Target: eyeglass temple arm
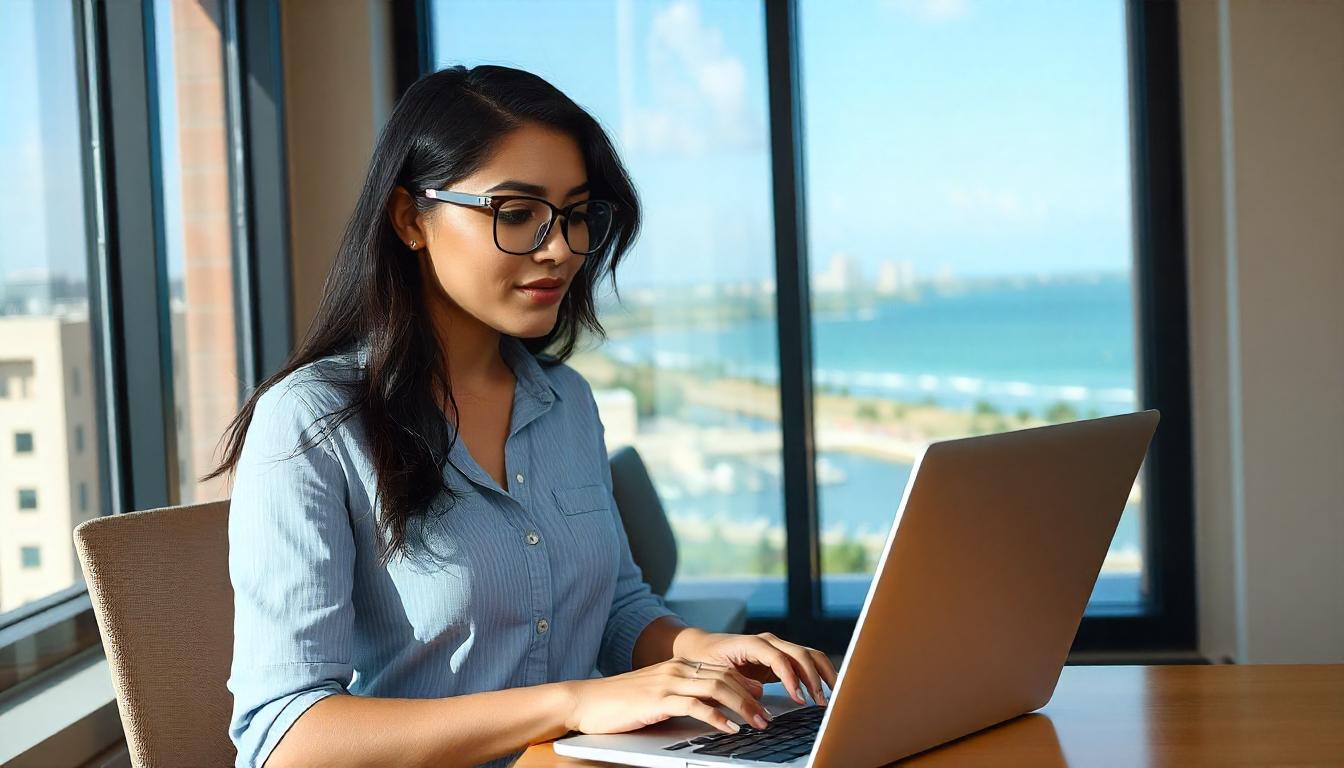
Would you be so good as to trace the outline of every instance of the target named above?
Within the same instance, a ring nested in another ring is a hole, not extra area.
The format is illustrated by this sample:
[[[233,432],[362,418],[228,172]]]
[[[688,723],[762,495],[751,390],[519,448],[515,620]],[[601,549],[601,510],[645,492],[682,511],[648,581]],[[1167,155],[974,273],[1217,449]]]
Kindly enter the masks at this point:
[[[488,196],[481,196],[447,190],[425,189],[424,196],[437,200],[480,207],[490,207],[492,199]]]

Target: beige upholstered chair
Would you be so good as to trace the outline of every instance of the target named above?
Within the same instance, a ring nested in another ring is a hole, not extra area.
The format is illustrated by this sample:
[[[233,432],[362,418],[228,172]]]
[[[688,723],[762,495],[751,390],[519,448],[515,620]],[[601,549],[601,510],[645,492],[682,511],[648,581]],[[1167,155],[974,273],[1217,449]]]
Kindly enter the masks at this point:
[[[226,686],[232,657],[233,596],[228,570],[227,500],[196,505],[160,509],[92,519],[75,528],[75,542],[107,655],[132,764],[139,766],[231,766],[236,753],[228,735],[232,698]]]

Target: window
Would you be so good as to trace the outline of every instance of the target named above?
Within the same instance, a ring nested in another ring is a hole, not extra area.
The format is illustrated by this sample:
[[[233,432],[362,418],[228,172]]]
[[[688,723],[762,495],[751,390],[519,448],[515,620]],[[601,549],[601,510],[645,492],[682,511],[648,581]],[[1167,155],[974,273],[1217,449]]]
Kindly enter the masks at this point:
[[[180,504],[206,501],[227,496],[227,477],[201,483],[196,479],[214,468],[219,458],[215,451],[225,427],[238,411],[240,394],[232,269],[233,231],[230,208],[225,63],[220,16],[221,0],[154,0],[154,16],[158,79],[158,104],[167,272],[169,281],[168,308],[171,326],[171,358]]]
[[[24,546],[20,548],[20,560],[21,568],[28,570],[41,568],[42,564],[40,547],[36,546]]]
[[[764,17],[761,4],[660,2],[622,3],[442,0],[431,5],[435,67],[489,63],[513,65],[540,74],[594,114],[611,135],[637,186],[645,217],[640,237],[620,269],[621,304],[606,296],[598,309],[611,338],[570,360],[595,388],[610,450],[634,444],[648,467],[681,547],[672,597],[739,595],[755,616],[785,611],[783,505],[769,137],[765,83]],[[554,56],[555,39],[584,41]]]
[[[626,439],[644,452],[690,568],[680,569],[673,595],[749,589],[751,627],[807,631],[832,650],[847,641],[915,455],[928,441],[1155,407],[1165,414],[1153,446],[1167,470],[1139,475],[1079,635],[1083,648],[1193,643],[1189,484],[1187,352],[1169,331],[1171,317],[1184,318],[1181,226],[1149,202],[1178,196],[1180,181],[1152,156],[1180,156],[1176,91],[1148,83],[1165,77],[1175,44],[1169,8],[1117,0],[1074,5],[855,1],[842,12],[819,0],[743,3],[684,0],[652,3],[431,0],[433,65],[513,64],[546,77],[607,125],[640,190],[649,222],[621,276],[623,304],[602,306],[611,339],[572,361],[599,391],[611,449]],[[546,56],[552,39],[586,40],[567,57]],[[776,243],[782,268],[807,263],[803,286],[774,266]],[[685,189],[713,203],[696,215]],[[788,624],[769,618],[788,610]]]
[[[811,273],[814,403],[825,609],[856,614],[865,596],[900,494],[919,450],[930,441],[1137,410],[1138,388],[1126,17],[1124,2],[946,4],[855,2],[841,15],[829,3],[803,0],[799,22]],[[1139,609],[1144,599],[1143,487],[1135,486],[1093,596],[1094,607]],[[881,98],[876,97],[868,71],[882,71]]]
[[[31,474],[32,509],[21,509],[11,483],[0,500],[0,531],[37,532],[31,545],[49,555],[42,567],[18,577],[24,555],[12,539],[0,554],[0,658],[25,658],[32,663],[0,665],[0,693],[99,643],[97,629],[84,592],[71,540],[71,527],[93,516],[219,497],[222,491],[193,481],[214,465],[211,452],[244,387],[251,387],[284,362],[293,343],[284,167],[278,14],[241,13],[242,0],[155,0],[128,4],[0,0],[0,89],[6,104],[0,124],[0,400],[30,400],[47,415],[35,426],[22,409],[0,407],[0,434],[27,428],[44,447],[41,471]]]
[[[97,459],[77,458],[46,447],[63,445],[73,422],[96,424],[92,398],[69,398],[77,384],[65,378],[77,370],[92,370],[97,321],[90,308],[88,204],[82,193],[88,173],[81,136],[82,101],[74,3],[14,0],[0,3],[0,85],[6,104],[0,127],[0,351],[0,378],[8,397],[34,400],[20,409],[0,409],[0,430],[25,429],[14,437],[17,452],[32,453],[36,444],[44,445],[40,470],[25,469],[21,479],[26,484],[0,503],[0,531],[23,531],[25,536],[41,537],[22,548],[11,545],[0,551],[0,618],[30,601],[72,587],[80,570],[70,540],[72,527],[80,520],[67,491],[82,482],[97,482],[103,470]],[[42,549],[53,555],[40,571],[21,580],[9,577],[19,568],[37,568]],[[40,407],[43,418],[35,425],[25,409]]]
[[[16,359],[0,360],[0,399],[26,399],[31,396],[33,372],[33,359]],[[22,292],[22,285],[14,287],[4,286],[0,291],[0,295],[12,296]],[[0,304],[0,318],[5,317],[7,312],[5,304]],[[12,309],[22,307],[20,302],[7,305]]]

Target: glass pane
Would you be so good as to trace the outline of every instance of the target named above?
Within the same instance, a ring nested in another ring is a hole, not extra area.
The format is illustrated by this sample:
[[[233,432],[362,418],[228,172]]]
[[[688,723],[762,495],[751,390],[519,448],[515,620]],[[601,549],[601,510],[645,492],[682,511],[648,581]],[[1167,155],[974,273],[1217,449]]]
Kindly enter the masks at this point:
[[[180,503],[202,502],[224,497],[228,493],[226,476],[200,484],[196,479],[215,468],[220,437],[241,403],[235,325],[227,134],[220,0],[154,0],[166,253],[170,291],[171,343]]]
[[[90,317],[87,267],[90,243],[82,191],[86,174],[80,132],[81,109],[72,4],[42,0],[6,0],[0,3],[0,88],[5,105],[0,124],[0,614],[74,585],[82,579],[70,535],[74,526],[104,512],[98,442],[103,440],[96,417]],[[76,450],[75,435],[88,442],[87,450]],[[78,489],[87,488],[82,504]]]
[[[1135,410],[1137,404],[1126,29],[1123,2],[853,2],[839,15],[830,3],[802,0],[800,21],[813,315],[815,403],[825,608],[848,614],[860,608],[914,458],[928,441]],[[1093,596],[1092,609],[1135,608],[1144,596],[1141,489],[1136,485]]]
[[[611,452],[633,444],[647,465],[679,543],[679,564],[669,598],[741,595],[753,614],[782,613],[785,606],[778,375],[763,16],[760,3],[481,1],[437,0],[432,7],[436,65],[495,63],[522,67],[546,78],[595,115],[611,135],[640,192],[645,216],[642,234],[620,272],[621,304],[604,295],[599,311],[611,338],[570,360],[595,388]],[[554,56],[556,39],[576,42]]]

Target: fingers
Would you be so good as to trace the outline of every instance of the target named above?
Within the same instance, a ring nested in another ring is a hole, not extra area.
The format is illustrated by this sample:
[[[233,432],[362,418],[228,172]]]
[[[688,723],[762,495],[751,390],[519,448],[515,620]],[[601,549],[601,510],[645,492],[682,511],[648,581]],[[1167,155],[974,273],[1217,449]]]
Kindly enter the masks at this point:
[[[678,715],[689,716],[702,721],[726,733],[736,733],[740,731],[740,726],[724,715],[715,707],[693,696],[679,695],[668,695],[667,700],[667,708],[669,713]]]
[[[801,704],[806,704],[798,681],[799,677],[803,680],[812,694],[814,701],[821,705],[829,705],[822,687],[823,680],[833,689],[837,675],[831,662],[825,654],[815,649],[785,641],[770,632],[764,632],[757,635],[763,644],[772,649],[784,662],[795,675],[792,679],[786,678],[777,671],[780,664],[768,650],[760,654],[770,659],[769,664],[789,690],[794,700]]]
[[[827,687],[834,691],[838,678],[838,673],[828,655],[817,649],[807,648],[808,653],[812,657],[817,668],[826,683]]]
[[[766,729],[772,716],[753,694],[740,685],[726,669],[714,669],[702,668],[698,676],[681,678],[672,688],[673,693],[712,700],[725,706],[737,713],[745,721],[760,729]]]
[[[734,667],[707,662],[697,661],[682,658],[678,658],[678,660],[690,670],[689,676],[693,678],[710,676],[710,672],[726,674],[729,678],[735,681],[748,693],[758,699],[764,694],[764,686],[761,682],[743,674]],[[697,665],[700,670],[696,673]]]
[[[799,674],[794,665],[795,660],[770,641],[779,639],[771,633],[766,632],[755,636],[760,640],[754,653],[757,662],[768,665],[789,692],[791,697],[799,704],[805,704],[807,700],[803,697]]]
[[[765,633],[769,636],[763,636],[765,640],[788,656],[794,663],[812,694],[814,701],[823,705],[827,704],[821,685],[821,678],[816,666],[816,662],[810,654],[810,649],[780,639],[772,634]]]
[[[764,684],[743,674],[735,668],[727,668],[726,672],[730,677],[736,681],[749,693],[758,699],[764,694]]]

